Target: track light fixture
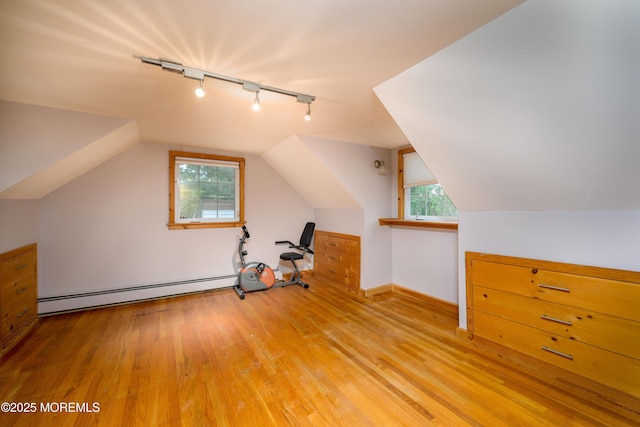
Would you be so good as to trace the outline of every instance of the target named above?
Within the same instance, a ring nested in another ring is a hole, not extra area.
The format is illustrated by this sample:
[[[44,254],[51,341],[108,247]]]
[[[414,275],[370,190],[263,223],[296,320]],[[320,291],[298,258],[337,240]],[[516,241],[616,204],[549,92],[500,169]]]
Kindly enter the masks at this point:
[[[311,119],[311,110],[310,108],[311,102],[316,98],[306,95],[301,94],[297,96],[297,102],[304,103],[308,104],[307,105],[307,109],[304,118],[305,121],[310,121]]]
[[[196,96],[201,98],[204,97],[205,93],[204,89],[203,88],[203,84],[204,80],[200,80],[199,85],[199,87],[195,89],[195,92]]]
[[[196,90],[196,95],[200,97],[204,96],[203,86],[204,78],[207,77],[242,85],[244,89],[255,93],[255,99],[252,108],[257,112],[260,108],[259,94],[260,90],[264,90],[289,96],[296,97],[297,102],[306,103],[307,107],[306,113],[304,119],[308,121],[311,117],[310,105],[316,99],[315,96],[304,94],[275,87],[263,85],[240,79],[193,68],[185,66],[178,62],[166,59],[159,58],[159,59],[144,57],[134,55],[133,57],[140,60],[144,63],[159,66],[164,70],[180,74],[187,78],[199,80],[199,86]]]
[[[247,91],[254,92],[255,92],[255,99],[252,108],[255,112],[260,110],[260,104],[259,97],[260,85],[249,82],[244,82],[243,85],[243,89]]]

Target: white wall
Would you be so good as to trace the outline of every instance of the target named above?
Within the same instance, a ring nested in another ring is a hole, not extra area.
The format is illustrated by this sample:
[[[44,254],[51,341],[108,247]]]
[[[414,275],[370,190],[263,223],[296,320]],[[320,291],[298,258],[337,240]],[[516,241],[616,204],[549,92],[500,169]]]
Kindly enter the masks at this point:
[[[461,328],[466,326],[466,305],[464,252],[475,251],[640,271],[640,185],[639,103],[640,97],[640,25],[640,3],[633,0],[605,1],[599,0],[527,1],[436,54],[375,88],[374,90],[460,211],[457,270]],[[394,230],[394,249],[398,241]],[[394,265],[394,276],[400,270]]]
[[[15,249],[33,243],[38,243],[38,201],[34,200],[0,200],[0,253]]]
[[[391,254],[393,273],[393,283],[414,290],[418,292],[456,304],[458,303],[458,265],[457,261],[458,253],[458,232],[454,230],[392,227],[392,249]],[[396,148],[392,153],[387,169],[391,177],[391,196],[389,202],[391,206],[391,217],[397,217],[398,211],[397,207],[398,189],[397,184],[398,152]]]
[[[558,212],[549,211],[545,212],[461,212],[459,227],[460,236],[458,258],[460,307],[466,306],[465,251],[471,251],[546,260],[635,271],[640,271],[640,211],[614,212],[586,212],[572,211]],[[460,327],[466,328],[466,310],[460,310]]]
[[[637,118],[640,108],[640,2],[633,0],[537,0],[525,2],[422,62],[375,88],[378,96],[459,209],[468,211],[607,210],[640,210],[640,169],[637,165],[640,154],[640,122]]]
[[[309,148],[298,135],[292,135],[262,154],[262,158],[274,168],[309,204],[315,208],[340,209],[358,209],[362,207],[346,189],[343,182],[339,181],[336,176],[329,171],[326,164],[321,161]]]
[[[39,228],[40,232],[40,297],[64,295],[229,275],[233,274],[239,228],[229,228],[194,230],[168,230],[168,152],[170,148],[184,148],[152,144],[139,144],[41,199]],[[260,157],[248,155],[246,159],[245,186],[245,214],[251,238],[246,247],[249,253],[248,260],[262,261],[276,267],[283,248],[274,244],[275,240],[298,239],[305,223],[313,218],[313,209],[276,173]],[[230,285],[234,279],[224,279],[210,282],[72,300],[40,306],[41,312],[58,310]]]
[[[348,234],[362,236],[364,232],[364,211],[360,209],[344,210],[338,209],[315,209],[315,214],[316,229],[318,230],[329,231],[337,233]]]
[[[391,151],[363,145],[310,137],[302,137],[304,144],[324,165],[327,170],[342,184],[362,208],[362,224],[358,227],[353,227],[350,232],[343,224],[334,226],[326,230],[361,236],[361,289],[367,289],[391,283],[392,277],[392,266],[389,249],[391,244],[391,232],[388,227],[381,227],[378,223],[378,218],[390,216],[389,198],[391,181],[390,171],[385,175],[379,175],[373,165],[375,160],[384,160],[388,165]],[[333,216],[345,216],[346,210],[337,210]],[[346,217],[353,218],[353,214]]]
[[[26,104],[17,103],[0,100],[0,198],[15,199],[37,199],[75,178],[106,159],[120,152],[139,141],[137,125],[131,120]]]
[[[454,230],[425,229],[394,227],[392,241],[393,283],[412,289],[426,295],[457,304],[458,300],[458,233]]]

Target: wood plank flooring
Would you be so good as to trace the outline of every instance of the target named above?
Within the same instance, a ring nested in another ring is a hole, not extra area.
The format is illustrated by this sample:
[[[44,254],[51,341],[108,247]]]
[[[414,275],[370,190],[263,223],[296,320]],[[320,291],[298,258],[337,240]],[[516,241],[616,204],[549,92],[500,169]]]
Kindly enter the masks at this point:
[[[552,377],[542,378],[523,368],[516,368],[461,341],[454,333],[458,319],[406,296],[391,293],[365,299],[309,278],[310,288],[290,287],[248,294],[242,302],[231,289],[42,318],[30,337],[0,361],[0,401],[18,404],[35,404],[35,413],[0,412],[0,426],[381,426],[613,426],[640,425],[640,404],[633,400],[625,406],[612,404],[599,397]]]

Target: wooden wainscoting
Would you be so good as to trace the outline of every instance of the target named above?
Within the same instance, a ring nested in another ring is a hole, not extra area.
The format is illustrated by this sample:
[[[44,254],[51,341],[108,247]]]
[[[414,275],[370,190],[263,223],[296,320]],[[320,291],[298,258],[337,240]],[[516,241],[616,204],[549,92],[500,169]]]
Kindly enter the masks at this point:
[[[543,375],[508,363],[455,337],[458,318],[449,312],[426,305],[419,299],[395,291],[365,298],[309,276],[310,289],[294,286],[250,293],[241,301],[231,289],[42,318],[32,333],[31,338],[5,355],[0,366],[0,401],[36,403],[37,413],[0,413],[1,426],[99,425],[162,426],[216,425],[221,426],[484,426],[628,426],[640,424],[640,408],[637,401],[615,403],[569,381]],[[95,409],[96,402],[100,412],[42,412],[40,404],[76,402],[76,408]]]

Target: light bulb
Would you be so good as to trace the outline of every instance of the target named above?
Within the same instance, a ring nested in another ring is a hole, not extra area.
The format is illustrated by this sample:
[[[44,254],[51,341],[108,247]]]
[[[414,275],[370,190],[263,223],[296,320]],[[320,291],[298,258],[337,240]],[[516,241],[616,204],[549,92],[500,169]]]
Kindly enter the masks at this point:
[[[260,109],[260,103],[258,93],[257,91],[256,94],[254,102],[252,106],[252,109],[255,111],[259,111]]]
[[[306,113],[304,117],[305,122],[306,121],[310,121],[311,119],[311,115],[310,104],[309,102],[308,107]]]
[[[196,88],[195,92],[196,96],[200,98],[204,97],[205,93],[203,87],[203,80],[200,80],[200,84],[198,88]]]

